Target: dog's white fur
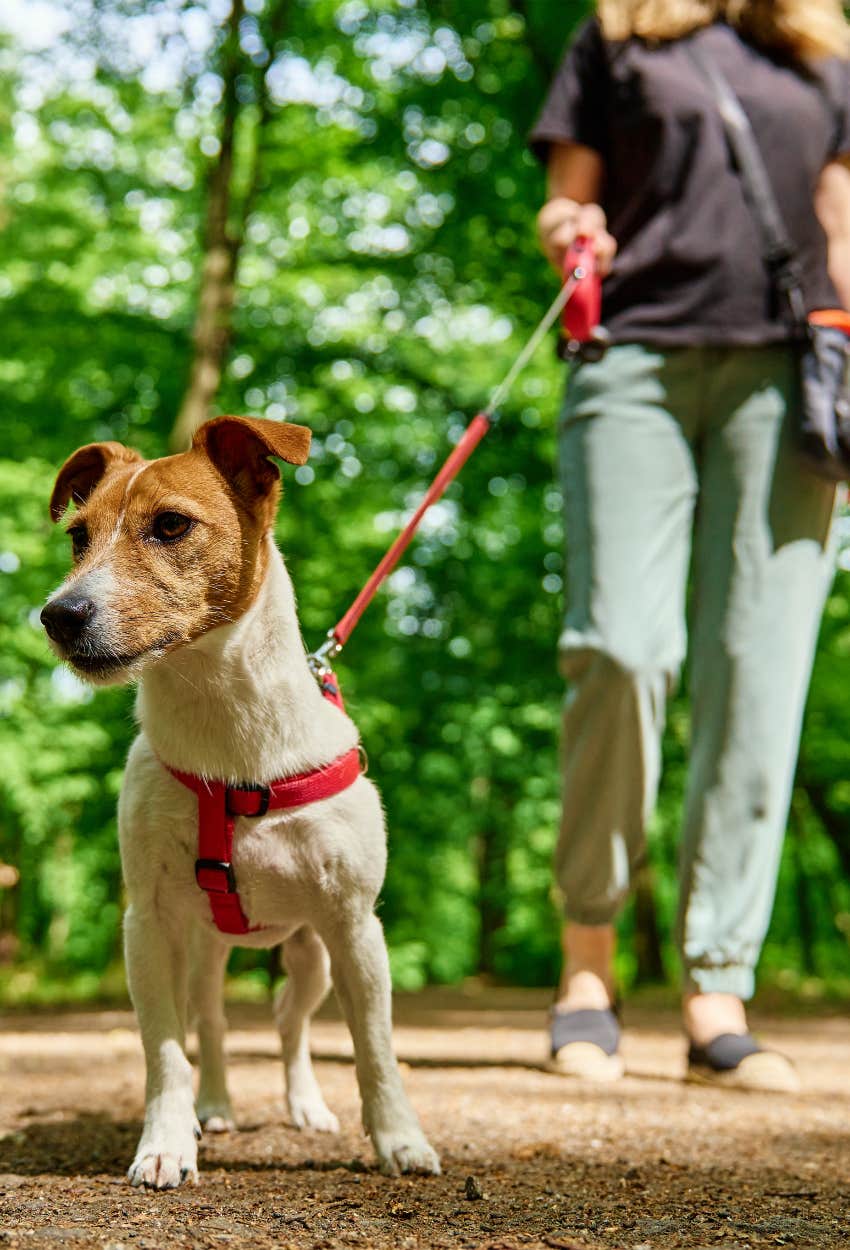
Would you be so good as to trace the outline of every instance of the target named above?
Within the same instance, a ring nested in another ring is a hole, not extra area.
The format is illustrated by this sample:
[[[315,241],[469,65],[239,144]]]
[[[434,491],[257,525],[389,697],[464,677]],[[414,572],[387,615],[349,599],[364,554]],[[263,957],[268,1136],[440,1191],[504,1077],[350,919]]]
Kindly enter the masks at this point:
[[[236,621],[214,629],[143,666],[136,705],[141,730],[130,751],[119,807],[121,856],[129,904],[125,919],[125,948],[129,989],[138,1017],[147,1064],[146,1110],[143,1132],[128,1175],[132,1184],[168,1189],[196,1176],[199,1121],[212,1131],[230,1128],[235,1123],[224,1074],[222,983],[231,945],[272,946],[282,943],[287,981],[274,1006],[282,1043],[289,1113],[295,1126],[335,1132],[339,1123],[324,1101],[310,1062],[308,1020],[334,983],[352,1033],[365,1128],[372,1139],[382,1172],[439,1171],[438,1161],[405,1094],[392,1048],[389,968],[382,930],[374,910],[386,865],[386,834],[377,789],[363,776],[339,795],[299,808],[236,820],[233,863],[244,910],[261,932],[230,937],[213,925],[208,898],[194,881],[198,839],[197,798],[163,766],[219,780],[264,783],[317,768],[355,746],[358,736],[351,720],[322,696],[306,662],[289,575],[270,534],[266,536],[268,567],[256,599]],[[72,574],[52,599],[72,589],[91,598],[108,629],[111,596],[120,580],[107,547],[94,566]],[[184,1039],[191,1011],[199,1037],[200,1081],[196,1103]]]

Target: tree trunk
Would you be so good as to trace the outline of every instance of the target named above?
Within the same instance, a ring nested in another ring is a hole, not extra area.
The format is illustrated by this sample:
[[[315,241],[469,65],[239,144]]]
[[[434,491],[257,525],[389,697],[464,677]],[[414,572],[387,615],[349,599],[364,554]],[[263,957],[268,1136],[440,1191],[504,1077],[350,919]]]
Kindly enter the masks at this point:
[[[478,972],[492,976],[496,970],[498,947],[497,942],[498,934],[504,929],[507,919],[508,881],[508,856],[510,841],[510,810],[506,801],[501,806],[490,801],[483,814],[485,823],[479,835],[477,849],[479,933]]]
[[[828,804],[828,787],[807,779],[800,773],[798,783],[807,797],[810,805],[826,833],[834,844],[839,857],[844,875],[850,877],[850,823],[844,814],[834,811]]]
[[[253,209],[262,176],[263,141],[271,112],[271,102],[265,84],[265,74],[243,59],[239,43],[239,25],[245,13],[244,0],[234,0],[222,53],[223,92],[220,149],[209,178],[204,247],[198,308],[193,333],[194,351],[189,380],[169,441],[173,451],[181,450],[188,446],[196,429],[208,418],[220,381],[232,337],[232,319],[238,263],[250,214]],[[241,109],[236,80],[243,74],[256,77],[257,116],[245,192],[240,205],[233,205],[234,134]],[[284,30],[291,0],[278,0],[269,14],[266,38],[271,57]]]
[[[638,872],[635,883],[635,923],[634,944],[637,961],[636,979],[639,984],[658,983],[664,979],[663,955],[653,888],[653,873],[650,865],[646,865]]]
[[[797,908],[797,926],[800,943],[801,963],[803,971],[807,976],[816,975],[815,929],[814,915],[803,855],[803,840],[805,836],[805,828],[799,800],[795,799],[790,807],[790,819],[795,877],[795,889]]]
[[[244,0],[233,0],[226,39],[222,50],[223,108],[219,154],[209,176],[203,260],[197,313],[193,333],[194,351],[189,380],[170,438],[171,450],[183,450],[188,446],[195,431],[207,418],[211,404],[217,392],[231,333],[236,269],[242,237],[233,235],[229,229],[231,202],[235,128],[239,110],[237,79],[240,69],[239,24],[244,15]]]

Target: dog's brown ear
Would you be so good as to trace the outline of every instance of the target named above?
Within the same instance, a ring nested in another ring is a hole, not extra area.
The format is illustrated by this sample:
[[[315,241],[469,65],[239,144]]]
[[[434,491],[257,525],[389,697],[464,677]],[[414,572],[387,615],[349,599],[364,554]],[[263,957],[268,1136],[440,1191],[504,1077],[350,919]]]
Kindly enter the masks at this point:
[[[55,523],[59,520],[72,500],[78,504],[83,504],[111,466],[117,463],[131,464],[143,460],[139,453],[116,442],[104,442],[82,446],[66,460],[57,477],[50,500],[50,516]]]
[[[307,461],[312,431],[303,426],[266,419],[223,416],[208,421],[198,429],[193,439],[193,448],[203,450],[224,476],[244,497],[267,495],[279,480],[279,469],[268,460],[270,456],[300,465]]]

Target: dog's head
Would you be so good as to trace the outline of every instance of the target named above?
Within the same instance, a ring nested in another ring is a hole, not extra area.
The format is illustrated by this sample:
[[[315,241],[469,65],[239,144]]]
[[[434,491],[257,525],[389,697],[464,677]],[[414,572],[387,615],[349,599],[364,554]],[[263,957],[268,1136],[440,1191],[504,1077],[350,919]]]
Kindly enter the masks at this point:
[[[280,491],[279,473],[270,456],[298,464],[306,462],[311,432],[302,426],[259,419],[219,417],[200,427],[189,451],[147,462],[136,452],[112,441],[79,448],[60,469],[50,501],[51,518],[59,522],[72,500],[76,507],[66,528],[73,545],[74,569],[44,607],[40,616],[56,653],[86,679],[99,684],[125,681],[136,677],[147,663],[240,616],[254,599],[265,574],[267,544],[263,541],[273,524]]]

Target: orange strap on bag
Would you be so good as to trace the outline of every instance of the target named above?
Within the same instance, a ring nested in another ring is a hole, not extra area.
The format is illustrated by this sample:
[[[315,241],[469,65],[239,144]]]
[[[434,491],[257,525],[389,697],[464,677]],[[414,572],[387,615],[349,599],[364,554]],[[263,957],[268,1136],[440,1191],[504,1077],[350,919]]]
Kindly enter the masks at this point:
[[[850,338],[850,312],[839,309],[821,309],[810,312],[807,319],[812,324],[829,327],[841,330]]]

